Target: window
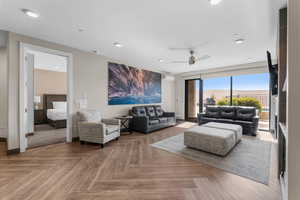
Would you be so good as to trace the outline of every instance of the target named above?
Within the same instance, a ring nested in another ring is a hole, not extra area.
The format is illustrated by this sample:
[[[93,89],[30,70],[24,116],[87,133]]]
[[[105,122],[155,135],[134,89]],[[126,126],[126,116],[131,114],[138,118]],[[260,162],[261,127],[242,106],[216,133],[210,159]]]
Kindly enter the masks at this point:
[[[219,101],[224,100],[222,99],[230,98],[231,82],[230,84],[231,78],[232,77],[221,77],[219,78],[215,78],[203,80],[203,110],[205,110],[206,105],[217,105]]]

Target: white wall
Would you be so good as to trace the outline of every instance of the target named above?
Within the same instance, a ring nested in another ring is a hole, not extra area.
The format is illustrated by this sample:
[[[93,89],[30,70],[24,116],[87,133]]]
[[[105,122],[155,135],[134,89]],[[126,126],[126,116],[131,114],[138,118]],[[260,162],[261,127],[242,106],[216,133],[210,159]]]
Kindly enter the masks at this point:
[[[6,138],[7,136],[7,125],[8,121],[7,119],[8,115],[8,111],[7,106],[8,108],[7,86],[7,47],[6,49],[7,41],[7,32],[3,31],[0,31],[0,138]]]
[[[300,154],[299,156],[300,148],[300,125],[299,121],[300,105],[300,81],[299,77],[300,73],[300,59],[299,55],[300,49],[300,2],[299,0],[289,0],[288,7],[288,85],[287,89],[288,93],[287,105],[288,109],[287,117],[288,139],[288,200],[300,200]]]
[[[19,148],[19,131],[18,127],[19,111],[18,95],[19,81],[18,83],[19,75],[19,41],[30,44],[52,49],[68,52],[73,54],[74,72],[74,93],[75,99],[74,103],[85,94],[87,95],[89,108],[95,108],[101,110],[103,117],[111,117],[122,114],[127,114],[129,109],[134,105],[114,106],[108,106],[107,101],[108,100],[107,93],[108,78],[107,62],[115,62],[122,63],[121,61],[117,61],[101,56],[60,45],[28,37],[13,33],[9,33],[9,129],[8,148],[11,149]],[[162,81],[162,106],[168,111],[175,111],[175,81],[165,80]],[[72,136],[76,136],[75,132]],[[75,105],[72,106],[76,109]],[[127,62],[122,64],[128,64]]]
[[[185,117],[185,79],[180,76],[176,76],[175,81],[176,79],[176,111],[176,115],[177,119],[184,119]]]
[[[83,67],[79,68],[75,68],[75,72],[77,75],[76,79],[75,88],[77,88],[75,92],[75,96],[82,97],[86,93],[88,101],[88,107],[93,108],[100,109],[104,117],[113,117],[119,115],[123,115],[128,114],[128,110],[133,106],[131,105],[120,105],[108,106],[107,102],[108,100],[108,95],[107,91],[108,85],[108,73],[107,62],[112,60],[103,57],[91,54],[87,54],[84,56],[82,56],[80,60],[78,60]],[[174,101],[175,97],[174,92],[174,81],[162,80],[162,92],[163,96],[162,100],[162,104],[165,109],[169,111],[174,111]],[[87,65],[83,63],[90,63]]]

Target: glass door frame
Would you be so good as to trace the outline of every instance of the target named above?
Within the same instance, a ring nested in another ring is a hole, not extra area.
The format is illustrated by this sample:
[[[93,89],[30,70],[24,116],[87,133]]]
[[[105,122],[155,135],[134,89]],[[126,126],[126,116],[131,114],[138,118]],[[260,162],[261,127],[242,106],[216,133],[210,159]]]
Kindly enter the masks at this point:
[[[197,117],[195,118],[190,118],[188,113],[189,109],[188,96],[189,98],[188,82],[191,81],[199,80],[199,108],[198,113],[202,113],[203,111],[203,102],[204,102],[203,98],[204,80],[200,78],[195,78],[197,79],[186,79],[185,82],[185,111],[184,118],[185,116],[185,121],[190,121],[194,122],[197,121]],[[233,91],[233,77],[235,76],[230,76],[230,105],[232,105]],[[270,122],[271,108],[272,110],[271,106],[269,106],[269,129],[258,129],[261,131],[269,131],[270,129]],[[269,91],[269,105],[272,105],[271,104],[271,87],[270,85]],[[269,83],[270,84],[270,80]]]
[[[201,113],[203,110],[203,80],[201,78],[197,78],[195,79],[189,79],[185,80],[185,121],[189,121],[193,122],[197,121],[197,117],[195,118],[190,118],[189,115],[189,100],[188,102],[189,94],[189,90],[188,85],[189,81],[199,81],[199,92],[198,90],[199,96],[199,108],[198,113]]]

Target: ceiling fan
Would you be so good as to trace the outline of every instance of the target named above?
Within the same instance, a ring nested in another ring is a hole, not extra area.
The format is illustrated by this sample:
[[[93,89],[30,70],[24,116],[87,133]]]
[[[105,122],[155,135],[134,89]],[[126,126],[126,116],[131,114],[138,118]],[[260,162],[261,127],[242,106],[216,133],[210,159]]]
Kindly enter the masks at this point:
[[[188,61],[174,61],[171,63],[189,63],[187,64],[192,65],[196,64],[196,62],[203,60],[205,60],[211,57],[208,55],[206,55],[199,57],[194,56],[195,53],[194,50],[190,50],[189,53],[190,53],[190,57],[189,57]]]

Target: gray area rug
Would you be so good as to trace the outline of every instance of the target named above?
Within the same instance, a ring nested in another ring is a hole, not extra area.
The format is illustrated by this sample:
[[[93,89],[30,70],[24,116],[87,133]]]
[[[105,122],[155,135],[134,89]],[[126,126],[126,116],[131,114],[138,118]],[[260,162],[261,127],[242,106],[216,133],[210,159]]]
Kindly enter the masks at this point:
[[[269,181],[269,176],[271,157],[271,153],[272,143],[260,140],[252,137],[244,136],[239,144],[225,157],[221,157],[208,153],[189,148],[187,148],[184,144],[183,132],[182,134],[168,138],[153,144],[150,144],[154,147],[168,151],[196,161],[224,170],[237,175],[248,178],[253,180],[267,185]]]

